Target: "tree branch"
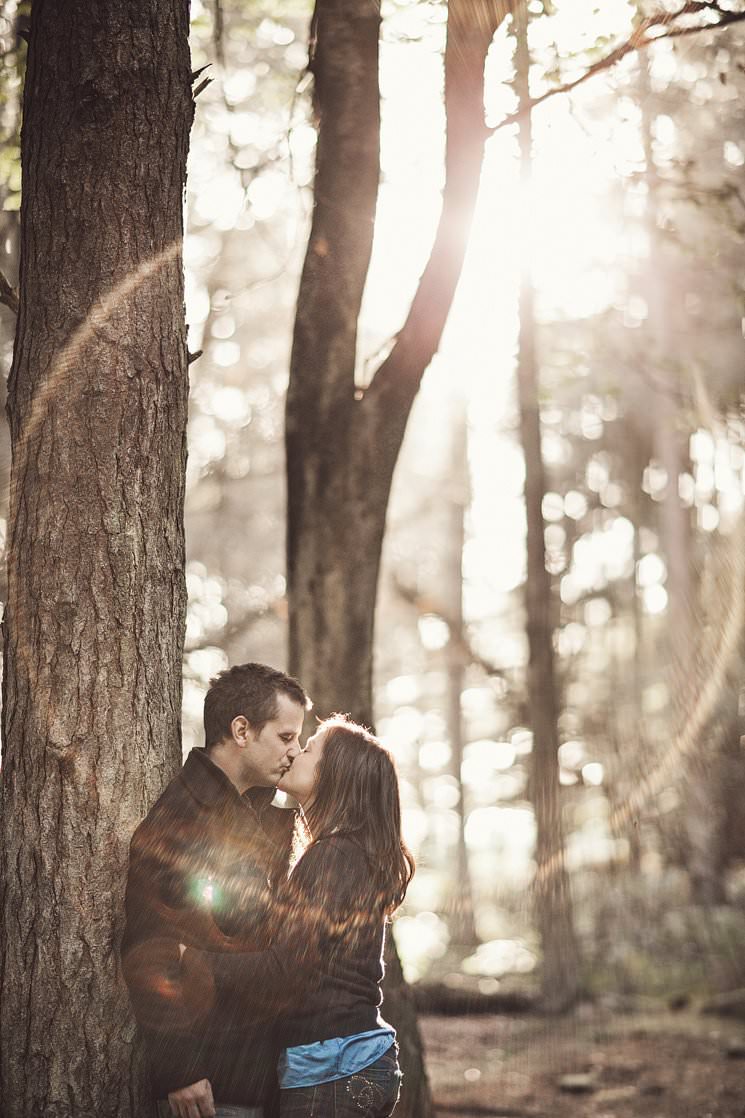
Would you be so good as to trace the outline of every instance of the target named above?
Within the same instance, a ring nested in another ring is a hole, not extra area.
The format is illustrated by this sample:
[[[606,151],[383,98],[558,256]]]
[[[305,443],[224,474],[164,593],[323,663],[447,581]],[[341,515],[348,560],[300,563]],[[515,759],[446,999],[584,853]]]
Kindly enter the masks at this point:
[[[405,321],[397,335],[393,348],[380,365],[362,399],[365,412],[373,411],[380,429],[377,437],[387,445],[400,445],[410,409],[424,374],[438,348],[462,269],[479,185],[484,146],[489,133],[484,120],[484,65],[489,46],[509,7],[501,0],[493,0],[475,7],[470,0],[450,0],[448,7],[448,29],[445,56],[445,84],[446,132],[445,177],[441,214],[431,253]]]
[[[216,647],[224,649],[229,642],[248,633],[254,625],[272,613],[279,616],[285,597],[275,597],[259,608],[246,610],[239,617],[228,621],[224,627],[208,631],[201,639],[195,642],[187,642],[184,648],[184,656],[209,648]]]
[[[440,604],[394,577],[393,586],[398,597],[415,608],[419,616],[430,615],[437,617],[447,625],[450,632],[450,639],[455,642],[459,650],[467,661],[479,667],[489,676],[505,680],[505,672],[474,649],[463,627],[458,625]]]
[[[688,35],[717,30],[734,23],[745,21],[745,12],[732,12],[722,9],[716,1],[690,0],[674,13],[660,12],[643,20],[628,39],[604,57],[593,64],[580,76],[553,88],[528,102],[517,111],[507,116],[497,125],[490,129],[491,134],[517,122],[539,105],[559,94],[568,93],[599,73],[611,68],[629,54],[660,42]],[[684,16],[706,12],[719,16],[716,22],[684,27],[673,27],[664,35],[649,35],[650,31],[656,27],[669,25]]]
[[[7,306],[13,313],[17,315],[19,310],[19,304],[18,293],[11,285],[3,273],[0,271],[0,304]]]

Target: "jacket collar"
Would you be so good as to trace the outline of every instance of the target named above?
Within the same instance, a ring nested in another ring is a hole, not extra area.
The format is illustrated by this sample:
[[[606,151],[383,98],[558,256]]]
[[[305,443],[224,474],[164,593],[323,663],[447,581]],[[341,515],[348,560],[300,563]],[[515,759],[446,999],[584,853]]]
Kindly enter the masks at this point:
[[[212,761],[204,748],[192,748],[181,770],[181,779],[195,799],[206,807],[212,807],[230,800],[235,800],[246,803],[259,814],[270,804],[276,792],[275,788],[253,787],[241,795],[223,770]]]

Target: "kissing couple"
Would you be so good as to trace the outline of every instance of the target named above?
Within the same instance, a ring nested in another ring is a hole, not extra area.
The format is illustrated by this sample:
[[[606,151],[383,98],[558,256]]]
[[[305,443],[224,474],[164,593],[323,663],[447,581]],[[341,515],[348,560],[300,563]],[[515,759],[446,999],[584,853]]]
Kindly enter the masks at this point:
[[[401,1077],[395,1031],[381,1016],[384,935],[391,914],[403,901],[415,864],[402,838],[398,779],[391,754],[368,730],[339,714],[320,722],[303,746],[300,735],[311,703],[299,681],[264,664],[249,663],[228,668],[211,681],[204,703],[205,748],[195,748],[136,831],[131,844],[122,957],[123,971],[149,1062],[158,1118],[337,1118],[388,1118],[398,1101]],[[273,804],[277,787],[294,800],[296,809]]]

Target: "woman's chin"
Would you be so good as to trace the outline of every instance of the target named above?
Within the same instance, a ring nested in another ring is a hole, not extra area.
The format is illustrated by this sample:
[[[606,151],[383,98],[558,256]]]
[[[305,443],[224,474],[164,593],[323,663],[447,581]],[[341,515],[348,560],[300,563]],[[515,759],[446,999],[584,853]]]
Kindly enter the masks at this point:
[[[282,777],[277,784],[279,791],[289,796],[296,806],[302,806],[304,797],[303,796],[302,790],[296,788],[292,780],[288,780]]]

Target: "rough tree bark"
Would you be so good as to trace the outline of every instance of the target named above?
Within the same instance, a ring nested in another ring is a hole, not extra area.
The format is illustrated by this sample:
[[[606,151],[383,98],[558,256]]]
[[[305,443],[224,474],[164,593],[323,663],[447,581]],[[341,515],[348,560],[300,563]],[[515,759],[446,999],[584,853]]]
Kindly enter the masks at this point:
[[[188,378],[181,260],[182,200],[191,117],[188,5],[182,0],[108,0],[34,0],[24,97],[20,304],[8,399],[12,446],[8,599],[4,622],[1,923],[2,1103],[3,1118],[139,1118],[149,1111],[126,993],[118,974],[117,951],[128,844],[132,830],[180,763],[181,660],[185,613],[183,506]]]
[[[537,829],[536,849],[535,910],[543,957],[541,971],[543,1004],[550,1011],[561,1011],[571,1006],[578,996],[579,968],[568,877],[565,865],[561,814],[558,753],[558,699],[553,647],[553,619],[551,577],[546,567],[542,504],[546,489],[541,439],[535,335],[534,293],[526,250],[520,289],[517,377],[521,440],[525,458],[525,495],[527,530],[527,576],[525,586],[526,620],[529,650],[528,681],[530,721],[534,736],[530,788]],[[527,34],[527,5],[518,4],[515,15],[516,48],[515,81],[519,105],[526,110],[519,121],[519,137],[523,190],[528,190],[532,155],[532,133],[528,83],[530,62]],[[527,240],[528,228],[525,220],[523,232]]]
[[[307,687],[321,715],[338,708],[371,725],[373,721],[372,682],[373,626],[380,559],[391,480],[412,404],[423,374],[437,349],[459,277],[477,193],[485,138],[483,77],[485,54],[506,7],[495,0],[475,6],[467,0],[450,0],[445,65],[445,94],[447,121],[446,176],[441,217],[431,254],[407,317],[390,352],[363,393],[355,388],[357,329],[363,289],[369,264],[379,175],[379,99],[378,76],[379,4],[368,0],[316,0],[312,62],[319,124],[313,219],[298,299],[286,412],[288,499],[287,569],[288,573],[290,666]],[[431,1103],[414,1019],[401,1033],[403,1062],[407,1085],[400,1106],[401,1118],[430,1113]],[[406,1001],[406,989],[388,981],[386,1011],[395,1021]]]

